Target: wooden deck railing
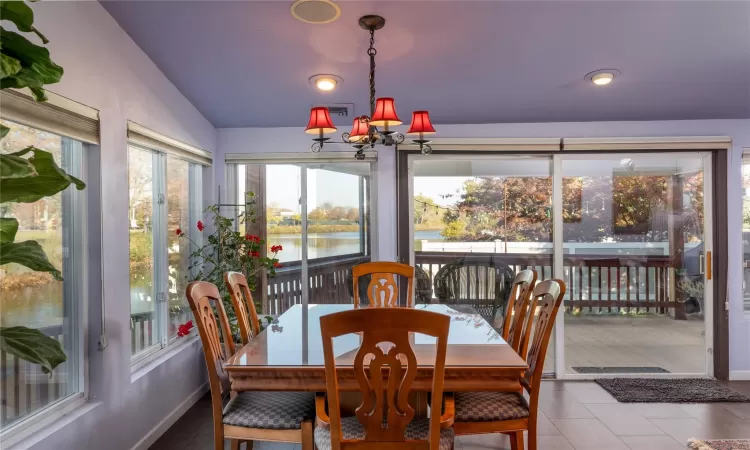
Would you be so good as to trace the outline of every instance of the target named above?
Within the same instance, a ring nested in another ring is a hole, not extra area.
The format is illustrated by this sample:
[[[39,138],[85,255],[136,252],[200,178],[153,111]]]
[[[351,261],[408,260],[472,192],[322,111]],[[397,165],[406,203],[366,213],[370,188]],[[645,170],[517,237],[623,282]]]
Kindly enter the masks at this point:
[[[354,254],[314,259],[309,262],[308,274],[309,280],[309,297],[308,302],[312,304],[351,303],[352,297],[350,293],[349,278],[352,266],[364,262],[370,261],[370,257]],[[286,264],[277,273],[275,277],[269,277],[266,301],[266,314],[277,315],[282,313],[294,305],[302,302],[301,291],[302,284],[300,262]]]
[[[563,259],[563,277],[567,287],[564,305],[567,311],[579,311],[653,313],[665,314],[669,309],[677,317],[684,317],[684,305],[670,294],[671,258],[667,256],[631,256],[615,257],[592,255],[566,255]],[[415,252],[415,263],[424,270],[432,280],[439,269],[446,264],[459,258],[470,256],[474,258],[490,257],[497,264],[506,264],[516,272],[529,268],[537,271],[540,280],[552,277],[553,254],[494,253],[490,254],[434,252]]]
[[[20,359],[0,349],[0,428],[4,428],[12,423],[44,406],[67,396],[67,379],[68,374],[64,365],[58,366],[50,376],[42,372],[39,366]],[[55,339],[64,346],[63,331],[62,325],[39,328],[42,333]]]

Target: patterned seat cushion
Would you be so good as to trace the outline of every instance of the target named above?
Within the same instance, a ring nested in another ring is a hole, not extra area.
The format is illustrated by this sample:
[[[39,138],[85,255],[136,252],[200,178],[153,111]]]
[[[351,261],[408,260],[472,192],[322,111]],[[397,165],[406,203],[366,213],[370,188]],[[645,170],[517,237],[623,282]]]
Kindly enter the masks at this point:
[[[405,433],[406,439],[413,440],[427,440],[429,432],[429,419],[425,418],[417,418],[408,423]],[[365,439],[365,431],[363,427],[356,417],[346,417],[342,419],[342,433],[344,439]],[[315,444],[318,450],[331,450],[331,440],[330,429],[327,427],[319,427],[315,429],[314,436]],[[450,450],[453,448],[454,436],[454,432],[452,428],[441,429],[439,450]]]
[[[463,393],[455,393],[455,418],[456,422],[490,421],[512,420],[525,418],[529,417],[529,407],[525,398],[520,393],[486,392],[467,392]]]
[[[315,394],[311,392],[243,392],[238,395],[227,404],[223,413],[223,423],[227,425],[254,428],[284,430],[301,428],[301,422],[314,419],[315,415]]]

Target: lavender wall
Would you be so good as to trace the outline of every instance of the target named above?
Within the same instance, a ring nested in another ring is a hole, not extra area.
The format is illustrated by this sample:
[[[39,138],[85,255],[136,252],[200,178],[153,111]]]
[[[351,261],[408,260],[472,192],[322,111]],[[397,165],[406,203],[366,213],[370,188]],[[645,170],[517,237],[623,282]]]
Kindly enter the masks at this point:
[[[101,137],[102,217],[105,236],[103,243],[103,283],[106,287],[106,315],[109,347],[100,353],[97,349],[101,295],[95,292],[89,294],[87,342],[89,350],[88,373],[90,400],[84,408],[76,409],[56,423],[42,429],[20,444],[18,448],[51,449],[99,449],[126,450],[132,448],[196,393],[205,388],[205,366],[199,342],[191,342],[155,368],[142,370],[138,377],[131,378],[128,221],[128,190],[126,124],[129,120],[215,153],[217,135],[215,129],[181,94],[119,26],[97,1],[77,2],[40,2],[33,5],[37,26],[51,41],[48,47],[54,60],[65,68],[62,82],[52,87],[52,91],[99,110],[101,119]],[[212,198],[212,171],[208,170],[205,176],[207,188],[206,197]],[[98,268],[92,268],[90,276],[98,276]]]
[[[689,136],[732,136],[733,146],[729,156],[728,196],[729,204],[729,243],[741,242],[741,208],[742,204],[741,175],[741,156],[743,147],[750,147],[750,119],[730,120],[653,121],[647,122],[579,122],[457,125],[437,125],[440,137],[536,138],[640,137]],[[223,160],[226,153],[281,152],[307,152],[311,141],[300,128],[257,128],[219,129],[216,173],[217,183],[224,183],[223,167],[219,162]],[[732,377],[750,379],[750,319],[745,317],[742,310],[742,250],[740,245],[729,245],[729,261],[728,288],[730,304],[730,368]],[[377,167],[378,171],[378,259],[393,260],[396,256],[396,247],[395,166],[395,156],[392,148],[379,151]],[[327,145],[327,150],[346,150],[345,146]]]

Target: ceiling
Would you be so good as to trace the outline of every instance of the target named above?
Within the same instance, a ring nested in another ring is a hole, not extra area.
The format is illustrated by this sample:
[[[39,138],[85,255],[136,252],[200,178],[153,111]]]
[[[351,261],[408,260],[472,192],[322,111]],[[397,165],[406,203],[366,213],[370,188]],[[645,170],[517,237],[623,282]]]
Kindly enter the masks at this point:
[[[290,1],[125,1],[101,1],[106,9],[177,87],[215,127],[250,127],[305,126],[313,104],[354,103],[356,114],[368,114],[368,33],[357,26],[360,15],[376,13],[386,17],[386,27],[376,34],[377,62],[377,95],[394,97],[402,120],[409,123],[411,110],[428,109],[435,123],[477,123],[750,118],[750,2],[696,1],[418,1],[339,1],[343,15],[335,22],[323,25],[304,24],[293,19],[289,11]],[[315,92],[307,78],[316,73],[334,73],[345,81],[334,93]],[[623,73],[610,86],[596,87],[583,79],[589,71],[614,67]]]

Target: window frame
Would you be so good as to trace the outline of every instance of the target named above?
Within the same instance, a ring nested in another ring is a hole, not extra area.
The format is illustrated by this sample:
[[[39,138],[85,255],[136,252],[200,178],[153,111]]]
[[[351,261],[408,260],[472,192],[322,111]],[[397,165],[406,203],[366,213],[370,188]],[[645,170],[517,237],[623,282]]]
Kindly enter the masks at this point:
[[[91,139],[86,141],[60,133],[61,128],[44,126],[44,115],[48,112],[34,104],[21,119],[0,117],[4,120],[55,135],[60,137],[61,167],[68,173],[86,182],[86,189],[80,192],[71,186],[60,192],[61,228],[61,250],[63,254],[62,275],[67,282],[62,285],[62,303],[63,311],[70,309],[70,314],[63,313],[62,334],[72,341],[69,348],[77,350],[72,356],[66,348],[67,365],[75,368],[77,380],[66,379],[65,386],[74,386],[75,392],[50,402],[0,430],[0,441],[10,446],[22,441],[38,430],[39,426],[70,412],[87,401],[90,395],[88,365],[90,356],[88,352],[90,293],[101,289],[101,280],[89,280],[85,276],[91,266],[92,253],[91,248],[92,240],[101,236],[89,208],[99,208],[98,199],[99,167],[93,162],[98,158],[100,146]],[[98,127],[98,111],[78,104],[79,108],[88,108],[89,125]],[[54,103],[47,105],[39,105],[43,108],[53,108],[65,114],[73,112]],[[70,158],[74,162],[65,162],[64,158]],[[69,332],[70,336],[66,336],[66,328]],[[53,99],[62,98],[53,95]],[[20,93],[13,94],[20,98]]]
[[[153,264],[152,281],[152,294],[155,300],[154,317],[153,322],[156,328],[156,335],[154,344],[133,355],[132,343],[130,347],[131,373],[137,372],[165,354],[195,339],[181,339],[169,336],[169,327],[170,323],[168,294],[169,282],[168,233],[175,231],[168,229],[169,206],[167,196],[167,169],[169,158],[188,162],[188,214],[190,222],[185,230],[197,245],[202,245],[202,234],[193,231],[194,225],[203,215],[203,192],[202,181],[205,165],[185,155],[162,148],[151,148],[133,140],[127,140],[128,153],[132,149],[150,153],[152,157],[152,247]]]
[[[742,317],[746,320],[750,320],[750,299],[745,299],[750,293],[750,283],[746,282],[745,271],[750,270],[750,267],[746,267],[746,261],[744,257],[746,249],[750,250],[750,242],[745,243],[744,234],[744,221],[742,217],[745,207],[745,202],[750,200],[750,195],[744,186],[744,169],[747,165],[750,172],[750,146],[742,149],[740,172],[741,203],[740,208],[740,231],[742,234],[743,249],[742,247],[742,267],[743,271],[742,278]]]

